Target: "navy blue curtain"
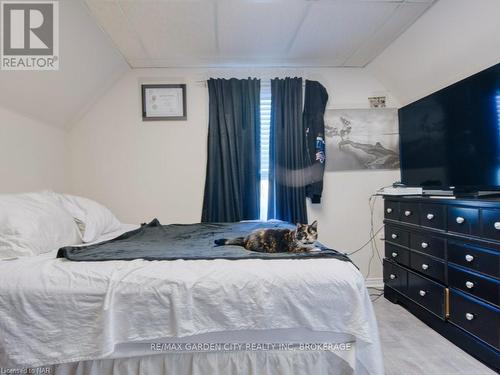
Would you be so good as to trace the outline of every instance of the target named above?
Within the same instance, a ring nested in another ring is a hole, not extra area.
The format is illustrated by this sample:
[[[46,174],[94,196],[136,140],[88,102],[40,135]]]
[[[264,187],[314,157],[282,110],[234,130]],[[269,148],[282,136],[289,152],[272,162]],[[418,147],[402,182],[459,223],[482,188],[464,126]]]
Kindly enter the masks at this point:
[[[208,155],[202,217],[202,222],[232,222],[259,218],[260,182],[259,178],[260,164],[260,79],[212,79],[208,80],[209,102],[209,116]]]
[[[306,135],[302,114],[303,99],[301,78],[291,78],[279,79],[271,79],[271,92],[272,96],[271,105],[270,156],[269,195],[268,218],[282,220],[294,223],[307,223],[306,196],[305,187],[310,181],[306,174],[309,161],[307,152]]]

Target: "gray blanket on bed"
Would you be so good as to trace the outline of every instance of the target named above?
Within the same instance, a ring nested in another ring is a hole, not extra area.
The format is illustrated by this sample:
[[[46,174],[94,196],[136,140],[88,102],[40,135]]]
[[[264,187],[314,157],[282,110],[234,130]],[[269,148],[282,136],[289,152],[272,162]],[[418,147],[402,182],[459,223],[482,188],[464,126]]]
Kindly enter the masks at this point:
[[[143,259],[148,260],[175,260],[179,259],[192,260],[228,259],[232,260],[243,259],[277,259],[332,258],[349,261],[347,256],[337,251],[325,248],[322,244],[317,243],[317,247],[322,251],[307,253],[264,253],[249,251],[239,246],[214,246],[215,239],[245,236],[253,230],[265,228],[295,228],[291,224],[280,222],[203,223],[197,224],[175,224],[162,226],[158,220],[154,220],[148,224],[143,224],[139,229],[128,232],[114,239],[98,244],[80,247],[66,247],[59,249],[57,258],[66,258],[73,261],[95,261]]]

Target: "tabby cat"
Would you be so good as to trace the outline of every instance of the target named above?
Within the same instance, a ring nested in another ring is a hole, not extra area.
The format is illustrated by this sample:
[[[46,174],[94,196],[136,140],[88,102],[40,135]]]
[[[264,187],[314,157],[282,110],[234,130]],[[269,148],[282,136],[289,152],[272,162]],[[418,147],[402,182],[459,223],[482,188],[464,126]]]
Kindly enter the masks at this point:
[[[297,224],[296,230],[286,229],[261,229],[251,232],[248,236],[231,239],[218,239],[214,241],[217,246],[232,245],[241,246],[248,250],[252,251],[268,253],[283,253],[287,252],[292,253],[318,251],[314,244],[318,237],[317,228],[317,220],[310,224]]]

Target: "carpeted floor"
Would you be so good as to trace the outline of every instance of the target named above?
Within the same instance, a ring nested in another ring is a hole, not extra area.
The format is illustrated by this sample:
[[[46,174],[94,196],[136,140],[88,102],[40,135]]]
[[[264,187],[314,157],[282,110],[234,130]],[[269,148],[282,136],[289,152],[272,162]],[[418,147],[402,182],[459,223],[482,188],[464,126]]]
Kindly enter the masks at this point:
[[[493,371],[450,342],[412,315],[399,305],[393,304],[381,296],[373,303],[377,317],[382,345],[386,375],[492,375],[496,375]]]

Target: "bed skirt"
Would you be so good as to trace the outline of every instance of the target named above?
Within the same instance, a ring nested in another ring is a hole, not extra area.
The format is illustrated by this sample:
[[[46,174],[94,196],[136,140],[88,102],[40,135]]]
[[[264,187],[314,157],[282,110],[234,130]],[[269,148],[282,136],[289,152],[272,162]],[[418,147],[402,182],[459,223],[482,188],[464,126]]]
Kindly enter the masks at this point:
[[[349,364],[335,353],[327,351],[240,351],[234,352],[170,353],[138,357],[89,361],[85,361],[54,366],[52,374],[59,375],[169,375],[236,375],[307,375],[311,374],[332,375],[348,375],[356,373]]]

